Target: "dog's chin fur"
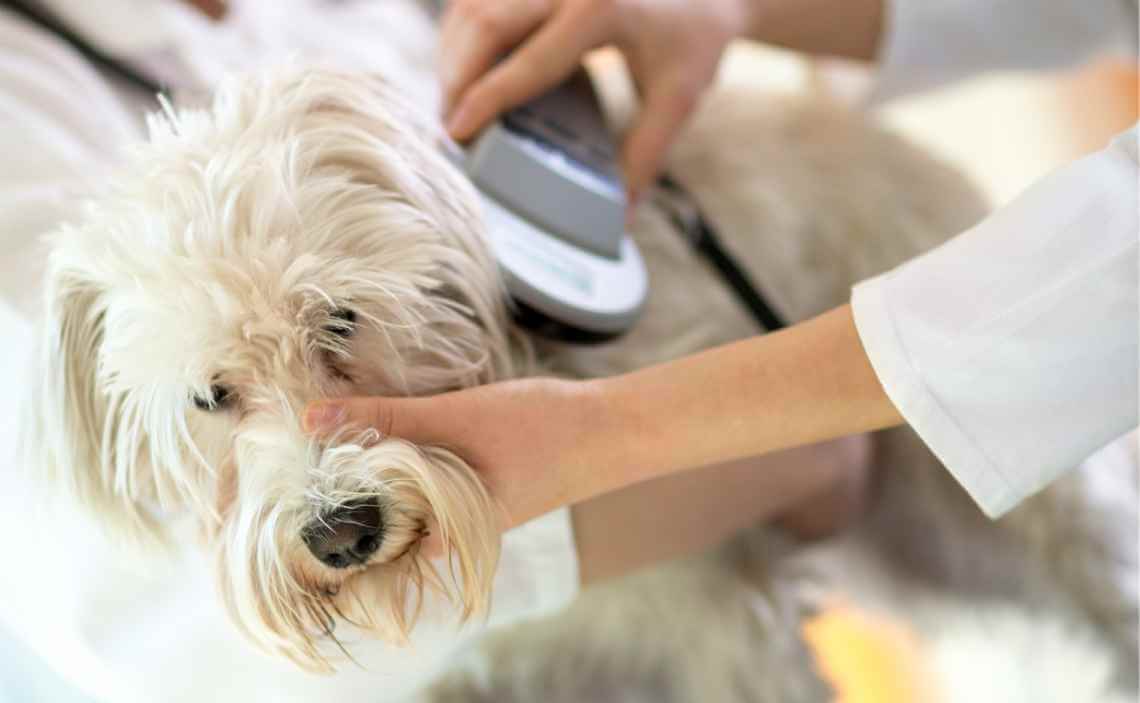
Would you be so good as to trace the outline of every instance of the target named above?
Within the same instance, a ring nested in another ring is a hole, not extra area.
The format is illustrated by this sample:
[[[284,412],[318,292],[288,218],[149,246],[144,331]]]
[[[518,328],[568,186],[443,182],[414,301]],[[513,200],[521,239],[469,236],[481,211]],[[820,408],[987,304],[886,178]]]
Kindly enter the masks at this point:
[[[486,609],[490,595],[489,580],[499,554],[492,507],[486,491],[467,466],[449,452],[392,439],[373,444],[366,435],[355,443],[340,443],[324,450],[310,441],[311,462],[304,496],[287,492],[260,502],[238,501],[216,540],[220,590],[234,619],[256,643],[310,668],[325,669],[330,663],[325,639],[336,643],[334,629],[338,618],[395,643],[404,643],[418,615],[424,590],[430,588],[456,602],[463,620]],[[385,521],[383,544],[367,565],[345,570],[331,570],[314,561],[295,537],[305,529],[309,506],[338,506],[363,498],[380,499]],[[418,553],[424,525],[434,517],[449,554],[448,573],[442,576],[433,564]]]
[[[192,512],[217,559],[220,588],[233,619],[256,643],[310,668],[327,670],[334,664],[321,640],[332,635],[334,618],[343,618],[398,643],[414,624],[425,587],[451,596],[465,619],[485,609],[498,556],[495,508],[472,470],[447,452],[358,433],[319,443],[303,434],[298,417],[307,402],[330,396],[428,394],[514,375],[527,350],[511,338],[498,276],[485,242],[475,193],[435,148],[436,130],[378,79],[308,69],[227,83],[209,110],[177,112],[170,108],[150,121],[151,137],[109,192],[90,204],[81,223],[58,232],[49,268],[40,388],[31,409],[30,449],[52,485],[64,489],[118,534],[145,541],[163,535],[151,509]],[[380,549],[362,566],[335,571],[311,557],[301,537],[306,525],[362,495],[379,503],[385,528]],[[437,521],[450,555],[442,575],[419,553],[418,541],[429,518]],[[222,403],[210,408],[215,386],[227,390]]]

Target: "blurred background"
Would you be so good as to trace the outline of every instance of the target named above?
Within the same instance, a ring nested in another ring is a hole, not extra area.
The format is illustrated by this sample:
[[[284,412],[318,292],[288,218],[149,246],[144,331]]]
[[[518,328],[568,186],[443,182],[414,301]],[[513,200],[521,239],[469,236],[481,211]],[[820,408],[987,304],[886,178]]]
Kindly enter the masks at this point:
[[[1135,61],[1125,56],[1101,56],[1074,70],[1051,73],[993,73],[924,94],[915,95],[880,104],[874,102],[874,69],[853,62],[808,59],[783,51],[743,43],[735,46],[722,67],[721,80],[746,82],[795,91],[819,91],[853,106],[867,105],[898,132],[927,147],[971,176],[990,198],[993,206],[1003,205],[1038,178],[1065,163],[1103,147],[1108,140],[1137,121],[1139,75]]]
[[[36,654],[7,630],[0,627],[0,703],[95,703],[92,699],[79,692],[48,666],[45,660]]]

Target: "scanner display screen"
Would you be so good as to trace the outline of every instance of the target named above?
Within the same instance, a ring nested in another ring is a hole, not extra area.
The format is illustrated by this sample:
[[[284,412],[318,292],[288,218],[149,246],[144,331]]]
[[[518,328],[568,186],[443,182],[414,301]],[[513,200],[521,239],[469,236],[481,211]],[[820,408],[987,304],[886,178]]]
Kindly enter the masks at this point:
[[[502,123],[506,129],[529,139],[570,159],[577,165],[590,171],[596,176],[617,185],[620,181],[616,166],[616,152],[613,138],[597,106],[597,99],[588,75],[580,73],[558,89],[510,111],[502,117]]]

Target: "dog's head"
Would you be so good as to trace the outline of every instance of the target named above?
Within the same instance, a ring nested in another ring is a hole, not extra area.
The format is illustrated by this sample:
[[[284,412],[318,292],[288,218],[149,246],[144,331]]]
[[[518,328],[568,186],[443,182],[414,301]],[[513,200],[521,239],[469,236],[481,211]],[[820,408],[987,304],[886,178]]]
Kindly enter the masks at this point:
[[[308,71],[225,85],[209,111],[168,112],[151,120],[151,139],[110,194],[91,204],[81,222],[58,233],[50,266],[41,386],[35,406],[33,447],[47,476],[96,512],[102,522],[135,535],[157,533],[154,510],[192,511],[217,559],[221,592],[233,618],[258,644],[316,669],[329,666],[322,643],[339,617],[397,640],[407,636],[424,588],[435,586],[453,597],[464,617],[485,607],[499,550],[493,508],[475,473],[448,452],[349,430],[330,443],[304,435],[299,417],[306,402],[330,396],[427,394],[485,382],[511,373],[508,329],[499,278],[484,242],[476,196],[461,175],[436,151],[433,128],[377,78]],[[450,554],[442,578],[417,551],[428,519],[435,518]]]

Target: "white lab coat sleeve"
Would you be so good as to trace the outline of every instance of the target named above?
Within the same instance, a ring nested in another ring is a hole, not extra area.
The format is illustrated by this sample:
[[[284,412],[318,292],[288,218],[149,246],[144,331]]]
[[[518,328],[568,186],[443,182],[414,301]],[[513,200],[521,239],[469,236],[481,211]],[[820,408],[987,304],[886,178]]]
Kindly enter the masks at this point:
[[[931,88],[990,69],[1046,69],[1072,66],[1101,52],[1137,52],[1137,0],[885,0],[883,33],[878,53],[879,68],[874,98],[879,100]]]
[[[1008,206],[933,251],[855,287],[851,302],[860,338],[885,391],[903,416],[986,512],[996,517],[1101,447],[1137,426],[1138,289],[1138,194],[1137,131],[1134,127],[1097,153],[1070,164],[1037,183]]]

